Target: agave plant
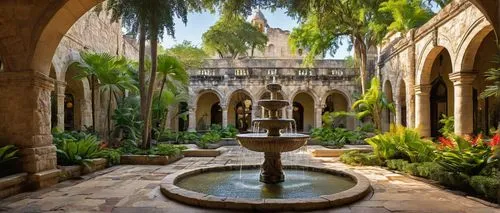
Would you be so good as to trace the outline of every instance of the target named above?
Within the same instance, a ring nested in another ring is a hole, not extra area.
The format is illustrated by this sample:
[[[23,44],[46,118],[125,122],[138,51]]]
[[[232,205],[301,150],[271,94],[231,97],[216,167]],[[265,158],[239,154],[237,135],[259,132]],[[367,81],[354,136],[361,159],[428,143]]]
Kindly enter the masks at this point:
[[[7,146],[0,147],[0,164],[2,164],[13,159],[15,159],[17,158],[16,153],[17,155],[18,149],[13,145],[5,145]]]
[[[97,158],[101,156],[101,152],[97,138],[90,135],[78,141],[72,140],[65,140],[62,145],[61,149],[57,149],[58,159],[60,165],[83,165],[88,167],[91,159]]]

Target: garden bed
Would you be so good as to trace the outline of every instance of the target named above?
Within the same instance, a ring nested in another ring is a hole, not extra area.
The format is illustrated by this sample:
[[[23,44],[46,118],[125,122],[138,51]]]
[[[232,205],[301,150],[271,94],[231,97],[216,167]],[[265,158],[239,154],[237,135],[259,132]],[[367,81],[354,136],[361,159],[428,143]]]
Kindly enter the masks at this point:
[[[91,159],[87,166],[78,165],[64,166],[59,166],[58,164],[58,169],[60,169],[59,182],[65,181],[65,180],[77,178],[83,175],[95,172],[101,170],[105,169],[108,164],[108,163],[107,159],[103,158],[97,158],[95,159]]]
[[[189,148],[187,149],[182,151],[184,157],[216,157],[227,151],[227,149],[223,147],[221,147],[214,149],[201,149],[196,146],[188,146]]]
[[[338,157],[344,153],[348,151],[369,152],[373,151],[372,147],[368,145],[346,145],[342,148],[338,149],[327,148],[327,147],[316,145],[314,145],[309,147],[309,149],[312,149],[311,153],[313,157]]]
[[[166,165],[174,162],[182,158],[184,156],[182,155],[169,156],[151,155],[122,155],[120,159],[120,164],[139,165]]]
[[[19,174],[15,174],[1,178],[0,179],[0,199],[22,192],[26,184],[27,178],[27,173],[17,173]]]

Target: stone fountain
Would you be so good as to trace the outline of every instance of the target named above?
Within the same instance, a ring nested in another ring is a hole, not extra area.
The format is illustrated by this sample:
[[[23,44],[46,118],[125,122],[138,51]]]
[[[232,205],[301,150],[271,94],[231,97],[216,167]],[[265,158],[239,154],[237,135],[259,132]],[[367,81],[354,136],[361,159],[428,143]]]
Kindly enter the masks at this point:
[[[270,99],[266,99],[258,101],[258,105],[263,107],[269,111],[269,118],[256,119],[252,121],[253,124],[257,124],[258,127],[267,130],[267,134],[255,133],[241,134],[237,135],[238,142],[244,147],[250,150],[258,152],[264,152],[264,161],[261,167],[260,181],[269,184],[273,184],[283,182],[285,178],[281,161],[281,153],[295,150],[305,145],[309,137],[309,135],[293,133],[292,129],[295,124],[293,119],[287,119],[279,118],[279,111],[290,104],[285,100],[277,100],[276,98],[278,93],[281,89],[281,85],[273,83],[266,86],[266,87],[271,93]],[[291,133],[284,133],[288,128]]]

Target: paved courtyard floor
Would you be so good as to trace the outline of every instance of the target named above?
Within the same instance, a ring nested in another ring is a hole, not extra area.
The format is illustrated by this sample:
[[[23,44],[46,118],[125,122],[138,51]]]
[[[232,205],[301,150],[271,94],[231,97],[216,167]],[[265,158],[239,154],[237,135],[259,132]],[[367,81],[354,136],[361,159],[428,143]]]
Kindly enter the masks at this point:
[[[216,158],[184,158],[172,164],[164,166],[137,166],[127,165],[115,166],[99,172],[86,176],[81,180],[73,180],[62,182],[52,187],[37,191],[19,194],[0,201],[0,211],[11,212],[137,212],[143,213],[154,212],[235,212],[199,208],[185,205],[165,198],[160,192],[159,185],[162,179],[167,175],[180,170],[214,165],[245,164],[259,164],[262,160],[263,154],[244,150],[239,147],[227,147],[228,151]],[[374,191],[363,200],[344,207],[339,208],[315,211],[313,212],[360,212],[364,213],[379,212],[478,212],[500,212],[500,209],[489,207],[475,200],[445,189],[376,167],[352,167],[339,162],[338,158],[314,158],[303,149],[293,153],[287,153],[283,155],[284,164],[298,163],[305,165],[313,165],[339,169],[352,169],[364,175],[370,179]]]

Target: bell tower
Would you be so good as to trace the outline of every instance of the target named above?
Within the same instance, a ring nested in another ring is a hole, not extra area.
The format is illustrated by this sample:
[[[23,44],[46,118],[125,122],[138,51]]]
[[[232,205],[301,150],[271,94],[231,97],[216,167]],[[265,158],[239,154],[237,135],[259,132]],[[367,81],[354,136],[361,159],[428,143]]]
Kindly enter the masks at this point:
[[[251,18],[251,24],[256,27],[259,31],[265,33],[267,28],[269,27],[267,23],[267,21],[260,9],[256,8],[258,9],[254,9]]]

